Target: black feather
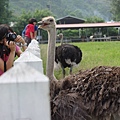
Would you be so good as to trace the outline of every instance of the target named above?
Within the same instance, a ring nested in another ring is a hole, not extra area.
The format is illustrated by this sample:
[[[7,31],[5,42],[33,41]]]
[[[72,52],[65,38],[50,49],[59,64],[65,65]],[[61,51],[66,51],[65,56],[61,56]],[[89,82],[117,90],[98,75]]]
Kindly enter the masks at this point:
[[[72,68],[75,64],[79,64],[82,59],[82,53],[81,49],[74,45],[68,44],[63,44],[61,45],[56,47],[55,54],[55,61],[58,65],[59,62],[62,68],[63,69],[67,67],[71,68],[72,70],[71,66]],[[69,58],[69,62],[65,62],[68,60]],[[74,61],[74,65],[73,63]]]

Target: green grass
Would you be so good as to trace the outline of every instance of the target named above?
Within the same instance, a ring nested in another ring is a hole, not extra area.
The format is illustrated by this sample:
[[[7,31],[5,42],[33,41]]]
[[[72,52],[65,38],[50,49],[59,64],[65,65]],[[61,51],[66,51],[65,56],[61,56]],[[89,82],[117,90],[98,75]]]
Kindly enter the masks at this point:
[[[90,69],[97,66],[120,66],[120,41],[110,41],[112,42],[108,41],[110,42],[83,42],[75,43],[71,43],[69,44],[73,44],[81,48],[83,55],[82,61],[81,62],[78,66],[73,68],[73,73],[77,73],[80,70],[85,70]],[[43,61],[44,72],[45,74],[46,64],[47,48],[47,44],[40,44],[41,53],[41,57]],[[56,79],[61,79],[62,77],[62,71],[61,69],[57,71],[55,71],[55,76],[58,78]],[[68,72],[68,68],[66,70],[68,76],[69,70]],[[58,45],[60,44],[55,44]]]

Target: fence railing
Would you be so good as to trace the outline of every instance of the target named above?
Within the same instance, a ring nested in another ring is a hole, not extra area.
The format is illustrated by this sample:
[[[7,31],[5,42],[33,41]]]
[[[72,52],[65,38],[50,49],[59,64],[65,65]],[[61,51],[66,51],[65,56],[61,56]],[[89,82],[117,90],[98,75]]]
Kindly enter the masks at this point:
[[[36,40],[32,40],[28,47],[25,51],[14,63],[14,67],[13,67],[3,74],[0,78],[0,120],[50,120],[50,105],[49,86],[49,80],[43,73],[43,68],[42,61],[40,58],[40,49],[37,41]]]

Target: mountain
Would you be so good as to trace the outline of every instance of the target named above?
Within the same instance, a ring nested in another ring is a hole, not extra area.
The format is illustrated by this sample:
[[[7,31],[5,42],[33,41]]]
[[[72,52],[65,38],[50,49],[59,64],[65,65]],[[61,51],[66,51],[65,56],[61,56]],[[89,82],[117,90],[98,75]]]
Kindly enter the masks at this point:
[[[97,16],[103,18],[105,20],[109,20],[111,19],[111,15],[110,8],[111,10],[110,0],[78,0],[46,0],[9,0],[9,4],[10,8],[13,12],[15,15],[19,15],[23,12],[21,11],[35,11],[37,9],[41,10],[44,9],[49,9],[52,13],[56,15],[57,18],[60,18],[69,15],[73,15],[77,17],[83,18],[87,18],[91,16]]]

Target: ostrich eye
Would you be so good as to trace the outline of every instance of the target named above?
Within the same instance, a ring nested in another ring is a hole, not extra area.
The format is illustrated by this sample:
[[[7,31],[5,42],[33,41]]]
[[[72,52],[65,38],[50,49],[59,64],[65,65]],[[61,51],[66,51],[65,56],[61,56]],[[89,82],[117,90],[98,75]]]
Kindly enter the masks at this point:
[[[53,22],[53,19],[50,19],[50,22]]]

